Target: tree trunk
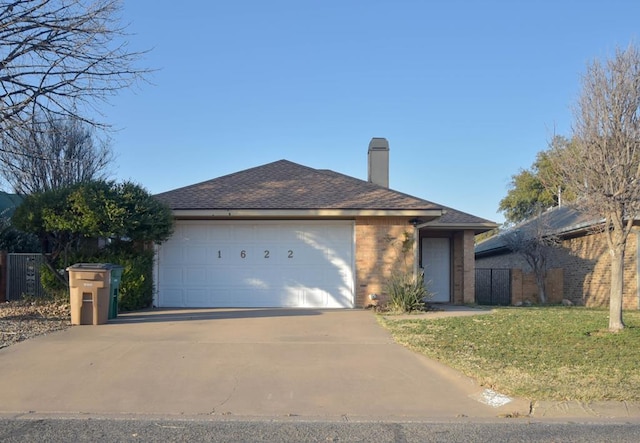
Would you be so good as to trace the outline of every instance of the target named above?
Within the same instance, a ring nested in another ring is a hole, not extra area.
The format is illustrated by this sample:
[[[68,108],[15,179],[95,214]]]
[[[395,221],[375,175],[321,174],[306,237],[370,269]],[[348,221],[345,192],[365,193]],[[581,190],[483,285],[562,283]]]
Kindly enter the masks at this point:
[[[610,249],[611,257],[611,276],[610,299],[609,328],[610,332],[617,332],[624,329],[622,306],[623,298],[624,263],[624,245],[617,245]]]
[[[538,299],[539,303],[543,305],[547,303],[545,288],[545,275],[541,275],[541,273],[540,272],[536,272],[535,279],[536,277],[536,282],[538,290]]]

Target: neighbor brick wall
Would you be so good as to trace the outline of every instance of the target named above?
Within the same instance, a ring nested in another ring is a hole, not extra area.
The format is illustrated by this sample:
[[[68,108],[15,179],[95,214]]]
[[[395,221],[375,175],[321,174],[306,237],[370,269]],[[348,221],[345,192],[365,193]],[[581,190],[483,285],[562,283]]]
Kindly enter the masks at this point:
[[[538,289],[534,274],[530,272],[524,272],[520,269],[511,269],[511,304],[516,305],[527,302],[534,303],[538,303]],[[559,268],[549,269],[545,280],[545,292],[548,303],[558,304],[562,301],[563,295],[563,270]]]
[[[565,276],[564,287],[565,297],[577,303],[592,307],[599,307],[608,306],[610,286],[610,272],[611,258],[608,252],[606,237],[603,232],[562,241],[563,248],[554,252],[553,261],[554,265],[565,267]],[[638,236],[636,230],[629,235],[625,254],[624,267],[623,309],[638,309],[638,282],[637,278],[638,264]]]
[[[409,223],[408,218],[398,217],[389,218],[369,217],[356,218],[355,224],[356,294],[355,306],[364,307],[370,304],[369,294],[377,294],[381,297],[380,302],[384,302],[384,286],[393,272],[413,272],[414,268],[417,244],[413,243],[413,250],[406,254],[402,254],[402,243],[405,233],[413,237],[414,229]]]
[[[568,299],[577,304],[593,307],[599,307],[608,306],[610,283],[610,266],[611,262],[604,233],[594,233],[589,235],[563,240],[561,248],[553,249],[548,259],[548,268],[563,268],[563,292],[562,297]],[[638,228],[629,235],[625,256],[624,270],[623,309],[639,309],[638,280]],[[476,260],[476,268],[492,268],[521,269],[530,273],[530,268],[518,254],[503,254]]]

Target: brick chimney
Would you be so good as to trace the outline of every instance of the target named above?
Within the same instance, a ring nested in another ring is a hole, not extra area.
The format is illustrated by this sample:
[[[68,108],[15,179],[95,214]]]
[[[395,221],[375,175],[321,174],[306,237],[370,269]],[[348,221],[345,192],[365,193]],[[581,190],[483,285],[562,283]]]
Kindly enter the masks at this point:
[[[389,142],[384,138],[375,138],[374,136],[369,144],[368,153],[368,181],[375,184],[388,188],[389,186]]]

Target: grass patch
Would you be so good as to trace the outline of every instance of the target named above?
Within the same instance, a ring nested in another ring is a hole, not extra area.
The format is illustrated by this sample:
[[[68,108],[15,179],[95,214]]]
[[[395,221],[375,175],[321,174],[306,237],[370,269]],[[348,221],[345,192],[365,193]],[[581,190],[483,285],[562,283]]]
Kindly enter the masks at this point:
[[[481,384],[504,393],[533,400],[579,400],[583,401],[612,400],[640,401],[640,312],[625,310],[624,319],[628,328],[617,334],[607,332],[609,311],[572,307],[533,307],[529,308],[499,308],[492,314],[467,317],[453,317],[430,320],[416,319],[407,320],[379,317],[379,321],[390,331],[396,341],[413,350],[440,361],[475,379]]]

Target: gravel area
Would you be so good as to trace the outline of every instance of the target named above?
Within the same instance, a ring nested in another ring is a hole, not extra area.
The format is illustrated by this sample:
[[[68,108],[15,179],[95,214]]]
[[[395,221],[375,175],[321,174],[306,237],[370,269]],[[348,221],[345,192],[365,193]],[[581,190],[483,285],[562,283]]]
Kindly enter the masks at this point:
[[[19,301],[11,301],[13,302],[0,303],[0,349],[4,348],[16,343],[41,335],[65,329],[70,327],[70,313],[68,304],[61,302],[51,302],[39,301],[35,302]]]

